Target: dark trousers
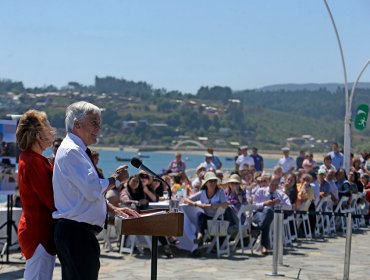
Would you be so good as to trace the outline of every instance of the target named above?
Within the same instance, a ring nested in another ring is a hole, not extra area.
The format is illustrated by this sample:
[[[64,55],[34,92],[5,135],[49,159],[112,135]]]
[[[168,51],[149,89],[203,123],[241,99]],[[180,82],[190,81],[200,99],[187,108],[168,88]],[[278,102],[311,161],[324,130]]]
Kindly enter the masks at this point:
[[[196,233],[201,233],[203,236],[205,233],[205,229],[207,229],[207,221],[212,219],[213,218],[209,216],[202,212],[199,212],[197,215],[197,228]]]
[[[316,215],[314,214],[309,214],[309,221],[312,235],[314,238],[315,233],[316,223]],[[314,202],[312,202],[309,207],[308,211],[316,212],[315,211],[315,206]]]
[[[259,211],[255,212],[253,216],[253,222],[257,225],[257,229],[261,231],[261,245],[267,248],[270,248],[270,241],[269,236],[270,226],[273,220],[274,216],[274,212],[272,208],[268,207],[265,207]]]
[[[205,229],[207,229],[207,221],[213,219],[213,217],[208,216],[204,213],[203,212],[199,212],[197,215],[197,219],[198,223],[197,224],[197,228],[196,233],[202,233],[204,236],[205,232]],[[236,215],[234,214],[232,209],[229,206],[228,209],[227,207],[223,216],[225,221],[229,221],[229,228],[238,224],[238,220]]]
[[[69,220],[60,219],[56,222],[54,234],[54,241],[56,246],[57,254],[61,264],[62,272],[62,280],[94,280],[98,279],[98,274],[100,267],[100,263],[99,259],[100,255],[100,249],[99,244],[94,233],[90,228],[85,226],[84,224]]]

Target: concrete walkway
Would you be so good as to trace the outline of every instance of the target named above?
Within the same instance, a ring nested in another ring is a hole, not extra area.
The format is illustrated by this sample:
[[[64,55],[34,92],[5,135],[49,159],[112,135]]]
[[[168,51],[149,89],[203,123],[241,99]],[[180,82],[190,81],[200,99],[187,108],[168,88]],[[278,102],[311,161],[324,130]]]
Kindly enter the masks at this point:
[[[238,249],[231,257],[224,256],[218,260],[215,253],[205,256],[194,256],[188,252],[174,249],[175,258],[167,260],[159,249],[158,270],[158,279],[226,279],[230,280],[239,279],[271,279],[275,277],[265,276],[272,271],[272,255],[264,256],[257,252],[252,256],[249,250],[245,256]],[[278,272],[286,275],[278,279],[343,279],[345,236],[339,235],[322,239],[315,239],[311,241],[302,240],[294,246],[285,250],[283,261],[285,266],[278,266]],[[123,279],[127,280],[150,279],[150,271],[151,267],[150,252],[146,251],[144,256],[137,255],[119,254],[116,246],[116,252],[106,252],[102,249],[99,279]],[[351,259],[350,279],[370,279],[368,270],[370,257],[370,227],[353,233]],[[6,264],[0,264],[0,279],[22,279],[24,269],[24,265]],[[61,268],[58,261],[52,279],[61,279]],[[12,252],[11,261],[19,262],[20,252]]]

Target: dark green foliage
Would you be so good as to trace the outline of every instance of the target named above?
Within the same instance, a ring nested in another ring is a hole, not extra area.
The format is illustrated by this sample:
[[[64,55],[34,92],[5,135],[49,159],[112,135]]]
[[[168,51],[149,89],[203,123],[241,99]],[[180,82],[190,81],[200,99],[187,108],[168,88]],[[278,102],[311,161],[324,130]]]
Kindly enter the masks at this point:
[[[231,140],[265,149],[277,149],[286,144],[286,138],[297,137],[308,134],[317,139],[343,143],[344,95],[343,88],[338,88],[335,92],[318,87],[314,90],[296,89],[290,91],[279,88],[267,91],[249,90],[234,92],[228,87],[201,87],[195,95],[183,94],[179,91],[167,91],[163,89],[153,89],[151,85],[144,82],[136,82],[110,77],[101,78],[95,77],[95,86],[87,86],[71,81],[66,87],[59,89],[53,86],[38,88],[24,89],[22,82],[13,82],[9,80],[0,80],[0,116],[10,113],[22,113],[32,108],[46,111],[53,126],[57,127],[60,135],[64,135],[64,109],[71,103],[82,100],[89,101],[104,109],[100,143],[106,145],[165,145],[169,146],[181,136],[187,136],[196,141],[199,136],[208,137],[209,143],[214,146],[215,140],[224,140],[228,146]],[[368,141],[370,134],[370,128],[360,131],[352,131],[354,151],[358,151],[369,147]],[[360,104],[370,104],[370,89],[357,89],[353,104],[353,111]],[[326,147],[315,143],[315,150]]]

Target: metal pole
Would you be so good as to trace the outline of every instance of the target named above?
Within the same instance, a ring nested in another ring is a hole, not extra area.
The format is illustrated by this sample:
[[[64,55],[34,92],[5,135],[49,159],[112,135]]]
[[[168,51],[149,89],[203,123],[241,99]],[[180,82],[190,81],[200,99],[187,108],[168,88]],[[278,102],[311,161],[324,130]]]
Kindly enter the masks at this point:
[[[156,236],[152,236],[152,243],[151,266],[151,280],[157,280],[157,267],[158,249],[158,237]]]
[[[284,214],[283,212],[278,214],[278,219],[280,232],[279,233],[279,238],[278,243],[279,241],[278,254],[278,260],[280,265],[283,265],[283,247],[284,231],[284,227],[283,223],[284,219]]]
[[[349,100],[349,95],[347,77],[346,67],[344,57],[343,51],[339,35],[333,16],[331,12],[328,4],[326,0],[324,0],[325,5],[329,14],[331,20],[336,36],[340,52],[344,76],[345,98],[345,108],[344,131],[344,167],[347,172],[349,172],[350,164],[351,137],[351,110],[349,106],[350,101]]]
[[[355,82],[353,83],[349,99],[349,108],[353,107],[352,106],[352,102],[355,91],[357,84],[361,77],[364,71],[366,70],[367,66],[369,66],[370,62],[370,59],[369,59],[360,72]]]
[[[344,269],[344,271],[343,280],[349,280],[350,264],[351,245],[352,231],[352,214],[350,213],[348,213],[347,220],[347,226],[346,237],[345,250]]]
[[[274,213],[274,229],[273,248],[273,256],[272,271],[273,272],[265,274],[268,276],[284,276],[284,274],[278,274],[278,258],[279,242],[280,236],[279,238],[280,232],[280,227],[279,218],[279,214],[275,212]]]

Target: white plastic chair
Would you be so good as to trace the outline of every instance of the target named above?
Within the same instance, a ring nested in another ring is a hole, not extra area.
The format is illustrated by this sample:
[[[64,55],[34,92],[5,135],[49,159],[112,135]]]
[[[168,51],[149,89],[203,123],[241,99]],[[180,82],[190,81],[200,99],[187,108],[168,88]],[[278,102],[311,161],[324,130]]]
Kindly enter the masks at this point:
[[[149,248],[147,249],[151,250],[151,237],[149,236],[122,235],[121,238],[119,253],[128,253],[131,255],[133,254],[135,247],[138,249],[140,254],[143,255],[144,253],[144,248]],[[121,229],[122,227],[122,219],[117,217],[115,217],[115,228],[117,229]],[[118,234],[121,235],[121,231],[119,230]]]
[[[128,253],[131,255],[133,254],[135,247],[136,247],[141,255],[145,254],[144,253],[144,248],[148,248],[151,252],[151,240],[150,236],[145,236],[127,235],[129,236],[122,235],[122,236],[119,253]]]
[[[229,257],[230,255],[230,243],[229,245],[230,236],[227,232],[227,227],[225,228],[219,228],[219,230],[211,231],[207,229],[205,232],[204,240],[212,239],[210,243],[205,245],[208,249],[207,250],[208,255],[216,244],[217,254],[218,259],[221,255],[226,253]],[[219,207],[216,212],[212,220],[206,221],[209,222],[220,220],[223,221],[223,214],[225,213],[226,209],[222,207]],[[221,245],[220,243],[220,238],[222,235],[225,239]]]
[[[253,205],[249,204],[248,205],[246,204],[247,205],[242,205],[237,215],[239,221],[238,226],[238,232],[233,242],[232,250],[235,251],[239,242],[241,247],[242,253],[243,254],[246,249],[250,249],[252,254],[253,254],[253,243],[251,239],[247,247],[246,245],[248,244],[244,244],[244,238],[248,236],[250,231],[251,231],[251,226],[253,211]],[[243,224],[241,222],[243,214],[245,215],[245,220]]]
[[[364,207],[365,209],[365,204],[360,203],[361,200],[365,200],[364,197],[364,193],[357,193],[358,197],[356,203],[356,209],[355,214],[360,215],[364,214],[363,211]],[[366,226],[365,220],[364,217],[360,217],[362,218],[356,218],[358,222],[359,227],[363,227]],[[368,212],[364,213],[367,214],[367,213]]]
[[[308,213],[303,213],[305,214],[299,213],[296,216],[296,220],[297,228],[300,228],[301,225],[303,225],[303,228],[306,240],[308,239],[312,239],[311,227],[310,224],[309,217]],[[306,200],[305,202],[301,204],[298,210],[301,211],[307,211],[312,202],[310,200]]]
[[[350,208],[349,210],[353,216],[354,215],[357,214],[358,205],[357,204],[358,200],[360,197],[361,196],[357,193],[353,193],[355,194],[352,194]],[[353,230],[355,230],[359,229],[359,220],[357,218],[353,218],[352,221],[352,226]]]
[[[342,196],[337,205],[335,209],[334,208],[334,213],[348,213],[349,211],[348,207],[344,207],[348,204],[349,197],[345,196]],[[343,233],[346,231],[346,220],[344,216],[338,216],[334,219],[340,223],[340,228]]]
[[[111,243],[112,236],[118,243],[118,240],[120,236],[120,228],[115,225],[109,224],[107,225],[107,229],[103,229],[100,235],[100,237],[102,237],[104,241],[103,248],[105,248],[108,252],[113,251],[112,242]]]
[[[285,246],[289,245],[293,245],[293,241],[296,241],[298,238],[297,230],[295,220],[294,214],[292,214],[288,216],[283,220],[284,234],[284,244]],[[291,229],[291,224],[294,232],[292,234]]]
[[[329,226],[328,219],[329,221],[329,216],[324,215],[320,214],[317,214],[316,217],[316,225],[315,234],[317,235],[321,235],[330,234]],[[330,196],[326,196],[326,197],[321,198],[317,205],[316,206],[316,212],[323,212],[328,210],[330,210],[325,207],[331,198]]]

